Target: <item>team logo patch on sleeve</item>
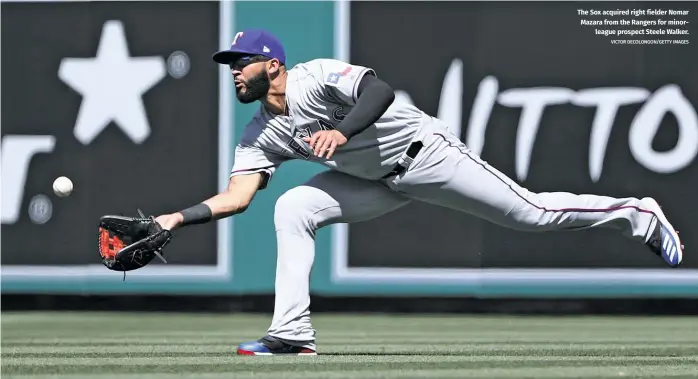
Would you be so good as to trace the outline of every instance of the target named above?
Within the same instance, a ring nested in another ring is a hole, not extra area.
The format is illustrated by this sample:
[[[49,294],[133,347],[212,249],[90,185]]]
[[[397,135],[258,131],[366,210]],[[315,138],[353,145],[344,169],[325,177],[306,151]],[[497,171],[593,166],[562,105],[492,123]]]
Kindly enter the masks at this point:
[[[327,84],[337,84],[341,77],[346,76],[352,70],[351,66],[349,66],[340,72],[334,72],[330,73],[326,79]]]

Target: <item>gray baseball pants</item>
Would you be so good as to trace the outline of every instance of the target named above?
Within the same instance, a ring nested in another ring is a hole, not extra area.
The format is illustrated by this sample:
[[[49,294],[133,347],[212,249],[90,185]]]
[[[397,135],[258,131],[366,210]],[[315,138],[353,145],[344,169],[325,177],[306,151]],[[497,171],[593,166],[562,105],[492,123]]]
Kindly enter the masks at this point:
[[[315,253],[314,235],[318,229],[334,223],[350,223],[368,220],[386,214],[412,201],[421,201],[469,213],[499,225],[519,230],[537,232],[557,230],[576,230],[597,227],[617,229],[623,236],[645,243],[656,221],[644,199],[633,198],[617,198],[586,194],[580,195],[563,192],[534,193],[522,187],[475,155],[436,118],[433,123],[424,126],[415,139],[423,142],[424,146],[407,171],[395,177],[377,181],[369,181],[334,171],[321,172],[303,185],[289,190],[279,198],[276,204],[274,219],[277,237],[278,251],[275,285],[275,310],[268,334],[294,344],[315,349],[316,332],[311,323],[310,310],[309,279]]]

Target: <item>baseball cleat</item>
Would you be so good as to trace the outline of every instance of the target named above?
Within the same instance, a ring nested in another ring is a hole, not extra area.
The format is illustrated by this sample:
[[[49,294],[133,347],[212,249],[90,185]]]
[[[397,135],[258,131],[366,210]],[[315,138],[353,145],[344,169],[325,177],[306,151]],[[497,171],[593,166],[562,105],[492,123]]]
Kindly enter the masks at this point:
[[[654,230],[647,243],[647,244],[654,253],[662,257],[671,267],[678,267],[682,261],[683,250],[684,246],[681,243],[677,232],[669,222],[658,203],[653,198],[644,198],[645,203],[649,205],[649,209],[655,215],[657,222]]]
[[[256,341],[245,342],[239,345],[237,349],[237,355],[296,355],[300,356],[311,355],[317,355],[316,351],[311,349],[288,344],[274,337],[268,335]]]

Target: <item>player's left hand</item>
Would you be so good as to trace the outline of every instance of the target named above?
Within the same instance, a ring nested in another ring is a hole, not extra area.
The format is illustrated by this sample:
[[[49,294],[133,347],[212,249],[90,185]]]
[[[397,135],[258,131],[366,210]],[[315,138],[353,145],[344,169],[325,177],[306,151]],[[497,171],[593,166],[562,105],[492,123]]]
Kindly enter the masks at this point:
[[[347,138],[340,132],[336,130],[323,130],[313,133],[312,137],[306,137],[302,139],[309,144],[310,148],[314,150],[315,155],[321,158],[326,154],[325,158],[330,159],[334,153],[337,147],[341,146],[347,143]]]

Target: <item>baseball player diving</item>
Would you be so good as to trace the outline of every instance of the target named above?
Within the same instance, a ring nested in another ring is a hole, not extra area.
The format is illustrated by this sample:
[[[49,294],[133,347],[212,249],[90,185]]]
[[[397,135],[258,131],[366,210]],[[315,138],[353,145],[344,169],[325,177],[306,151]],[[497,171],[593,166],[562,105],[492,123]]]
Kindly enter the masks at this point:
[[[520,186],[476,155],[440,120],[407,103],[395,102],[394,90],[370,68],[331,59],[316,59],[287,68],[284,48],[276,37],[264,30],[251,29],[236,33],[230,49],[214,53],[213,61],[230,67],[238,100],[245,104],[259,101],[261,105],[236,146],[234,161],[227,190],[182,211],[159,216],[155,220],[165,231],[208,222],[245,212],[258,190],[264,189],[283,162],[300,159],[319,163],[331,169],[317,175],[304,184],[288,190],[276,201],[274,219],[278,249],[275,285],[275,307],[272,322],[265,336],[258,340],[240,344],[236,353],[244,355],[316,355],[316,334],[310,315],[309,277],[315,254],[314,238],[317,230],[330,224],[360,222],[378,217],[414,201],[420,201],[464,212],[516,230],[537,232],[594,228],[611,228],[628,238],[643,244],[674,268],[682,262],[683,249],[678,234],[653,198],[622,198],[561,192],[534,193]]]

